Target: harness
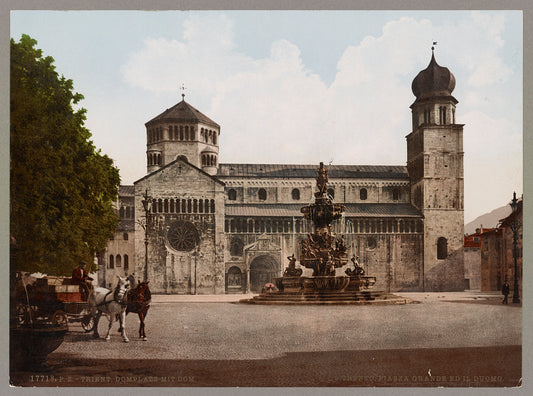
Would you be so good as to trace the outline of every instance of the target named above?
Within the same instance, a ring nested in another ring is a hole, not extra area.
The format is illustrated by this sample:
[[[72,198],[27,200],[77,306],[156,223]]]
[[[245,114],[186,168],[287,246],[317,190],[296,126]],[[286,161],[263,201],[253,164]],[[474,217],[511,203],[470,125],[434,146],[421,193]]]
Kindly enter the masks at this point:
[[[119,303],[118,304],[122,307],[128,306],[127,305],[127,300],[128,299],[124,298],[121,300],[118,299],[118,289],[114,290],[116,291],[110,291],[104,296],[104,300],[100,303],[95,306],[98,307],[103,305],[107,305],[113,302]],[[108,296],[113,293],[113,300],[107,301],[106,302],[107,296]],[[126,293],[125,293],[125,297],[128,294]]]

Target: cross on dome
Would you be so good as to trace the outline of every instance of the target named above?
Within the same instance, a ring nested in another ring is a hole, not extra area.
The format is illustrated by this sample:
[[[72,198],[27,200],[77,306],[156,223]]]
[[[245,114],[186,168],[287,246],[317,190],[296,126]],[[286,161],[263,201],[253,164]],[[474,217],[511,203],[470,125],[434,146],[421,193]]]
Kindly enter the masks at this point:
[[[182,82],[182,87],[181,85],[180,89],[182,92],[182,100],[184,101],[185,94],[184,92],[187,88],[185,87],[183,83]]]

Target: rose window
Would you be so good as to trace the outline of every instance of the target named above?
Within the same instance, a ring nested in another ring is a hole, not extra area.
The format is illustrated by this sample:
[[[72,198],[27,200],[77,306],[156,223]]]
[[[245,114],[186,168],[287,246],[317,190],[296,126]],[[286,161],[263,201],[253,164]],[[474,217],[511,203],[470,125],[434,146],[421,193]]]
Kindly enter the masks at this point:
[[[189,222],[180,221],[172,224],[169,230],[167,235],[168,241],[171,247],[179,251],[189,251],[196,247],[199,241],[199,237],[198,232],[196,228],[193,224]]]

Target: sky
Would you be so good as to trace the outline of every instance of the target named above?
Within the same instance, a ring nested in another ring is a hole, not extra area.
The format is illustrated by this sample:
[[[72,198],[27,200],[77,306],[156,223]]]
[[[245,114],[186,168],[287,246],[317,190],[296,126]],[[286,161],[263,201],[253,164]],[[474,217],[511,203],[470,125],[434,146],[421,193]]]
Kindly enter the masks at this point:
[[[433,41],[437,63],[450,69],[457,81],[453,95],[457,99],[456,122],[464,125],[464,161],[465,223],[511,201],[513,190],[522,195],[522,138],[522,72],[522,12],[516,11],[145,11],[11,11],[10,33],[17,42],[24,33],[36,39],[45,56],[53,56],[58,73],[74,81],[74,89],[86,98],[79,104],[87,110],[86,126],[90,129],[95,146],[113,159],[121,174],[122,184],[131,184],[146,174],[146,122],[179,102],[184,91],[185,100],[221,126],[219,161],[223,163],[340,164],[406,165],[406,137],[412,130],[410,105],[416,100],[411,90],[412,79],[430,62]]]

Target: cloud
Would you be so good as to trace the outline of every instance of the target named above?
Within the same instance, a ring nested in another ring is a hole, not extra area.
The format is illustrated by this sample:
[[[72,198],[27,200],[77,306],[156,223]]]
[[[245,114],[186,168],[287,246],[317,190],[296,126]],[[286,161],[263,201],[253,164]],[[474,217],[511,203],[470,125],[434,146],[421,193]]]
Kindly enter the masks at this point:
[[[502,15],[474,12],[436,25],[426,19],[402,18],[388,22],[377,37],[369,36],[348,46],[338,61],[336,75],[329,86],[321,77],[307,69],[298,47],[287,39],[272,42],[269,55],[255,60],[235,46],[233,22],[224,14],[210,15],[195,14],[190,16],[184,25],[183,39],[147,38],[139,50],[131,54],[121,70],[127,83],[152,95],[176,95],[179,84],[184,82],[195,100],[192,104],[221,125],[220,162],[315,163],[322,161],[343,164],[406,164],[405,136],[411,131],[411,114],[409,106],[415,99],[411,91],[411,80],[429,64],[431,39],[437,41],[436,57],[439,64],[449,67],[458,79],[456,93],[462,94],[457,112],[458,122],[465,122],[465,186],[467,206],[473,208],[486,191],[482,181],[496,177],[504,189],[512,188],[512,183],[521,183],[521,123],[506,118],[504,106],[495,106],[493,97],[515,73],[500,52],[505,44],[501,36],[506,22]],[[505,167],[497,159],[502,152],[513,153]],[[511,185],[504,178],[510,168],[514,174]]]

